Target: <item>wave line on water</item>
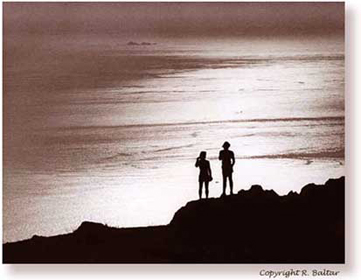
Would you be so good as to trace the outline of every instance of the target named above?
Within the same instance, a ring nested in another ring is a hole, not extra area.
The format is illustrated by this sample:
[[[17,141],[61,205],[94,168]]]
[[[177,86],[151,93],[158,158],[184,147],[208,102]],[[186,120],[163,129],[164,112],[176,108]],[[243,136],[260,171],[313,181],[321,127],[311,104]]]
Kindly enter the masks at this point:
[[[109,129],[120,128],[153,127],[178,126],[200,125],[211,124],[241,123],[264,122],[290,122],[313,121],[332,121],[336,120],[340,121],[344,121],[345,117],[343,116],[325,116],[323,117],[305,117],[283,118],[271,118],[249,119],[222,120],[216,121],[206,121],[184,122],[167,123],[133,124],[129,124],[109,126],[103,125],[105,126],[81,126],[59,127],[55,127],[45,130],[70,130],[93,129]]]

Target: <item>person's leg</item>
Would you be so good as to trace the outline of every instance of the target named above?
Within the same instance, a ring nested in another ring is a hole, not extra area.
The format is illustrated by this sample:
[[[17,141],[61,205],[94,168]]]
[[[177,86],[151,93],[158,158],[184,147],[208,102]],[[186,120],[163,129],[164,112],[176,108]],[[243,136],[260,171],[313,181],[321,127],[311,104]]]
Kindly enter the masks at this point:
[[[232,172],[229,176],[230,191],[231,196],[233,193],[233,183]]]
[[[222,195],[226,195],[226,189],[227,177],[224,173],[223,176],[223,191]]]
[[[201,180],[199,183],[199,199],[201,199],[202,195],[202,187],[203,183]]]
[[[208,189],[209,183],[207,180],[205,183],[205,194],[207,199],[208,199],[209,191],[209,187]]]
[[[232,173],[230,173],[229,177],[230,191],[231,196],[233,193],[233,184]]]

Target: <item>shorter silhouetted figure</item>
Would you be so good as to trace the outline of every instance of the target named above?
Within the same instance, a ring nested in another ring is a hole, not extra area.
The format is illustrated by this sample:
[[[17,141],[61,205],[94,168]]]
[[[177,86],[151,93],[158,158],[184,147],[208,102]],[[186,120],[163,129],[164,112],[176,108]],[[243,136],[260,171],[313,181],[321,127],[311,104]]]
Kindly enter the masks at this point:
[[[227,178],[229,179],[230,191],[231,196],[233,193],[233,181],[232,176],[233,170],[233,166],[235,163],[235,159],[233,151],[229,151],[230,143],[226,141],[222,146],[224,149],[220,151],[219,156],[219,160],[223,161],[222,162],[222,166],[223,184],[223,191],[222,196],[226,196],[226,190]]]
[[[207,160],[206,159],[206,152],[202,151],[196,161],[195,166],[195,167],[199,167],[200,171],[199,178],[199,199],[203,198],[202,197],[202,192],[203,182],[205,186],[205,192],[206,198],[208,198],[209,192],[209,182],[212,181],[212,175],[209,161]]]

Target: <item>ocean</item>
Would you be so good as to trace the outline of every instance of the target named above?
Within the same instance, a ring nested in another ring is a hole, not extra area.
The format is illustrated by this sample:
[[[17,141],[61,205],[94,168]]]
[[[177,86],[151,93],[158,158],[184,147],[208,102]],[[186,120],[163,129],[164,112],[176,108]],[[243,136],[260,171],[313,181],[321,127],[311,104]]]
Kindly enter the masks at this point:
[[[194,165],[200,151],[206,151],[215,178],[210,184],[210,197],[219,197],[222,191],[221,170],[218,154],[224,141],[229,141],[236,157],[234,169],[234,190],[248,189],[255,183],[266,189],[273,189],[282,196],[292,190],[299,192],[306,183],[323,183],[328,179],[345,175],[344,42],[338,38],[313,37],[300,39],[291,37],[272,38],[206,39],[183,40],[147,39],[148,45],[127,45],[128,39],[114,36],[74,36],[40,35],[21,38],[24,44],[18,44],[15,37],[7,36],[4,40],[4,125],[3,242],[17,241],[37,235],[49,236],[74,231],[84,220],[99,222],[118,227],[132,227],[167,224],[178,209],[189,201],[198,199],[198,171]]]

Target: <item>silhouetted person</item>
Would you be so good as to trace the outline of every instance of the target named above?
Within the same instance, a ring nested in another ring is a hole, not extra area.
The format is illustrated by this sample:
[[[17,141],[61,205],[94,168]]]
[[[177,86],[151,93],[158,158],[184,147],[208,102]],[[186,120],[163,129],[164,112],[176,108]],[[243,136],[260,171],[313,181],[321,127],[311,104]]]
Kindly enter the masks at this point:
[[[195,166],[195,167],[199,167],[200,171],[199,178],[199,199],[201,199],[202,195],[202,190],[203,184],[204,182],[205,188],[205,192],[206,198],[208,198],[209,192],[208,185],[209,187],[209,182],[212,181],[212,175],[209,161],[207,160],[206,159],[206,152],[202,151],[196,161]]]
[[[226,191],[227,177],[229,180],[230,190],[230,194],[233,194],[233,181],[232,176],[233,170],[233,166],[235,163],[235,159],[233,151],[229,151],[230,143],[226,141],[222,146],[224,149],[220,151],[219,156],[219,160],[223,161],[222,162],[222,166],[223,184],[223,191],[222,196],[226,195]]]

